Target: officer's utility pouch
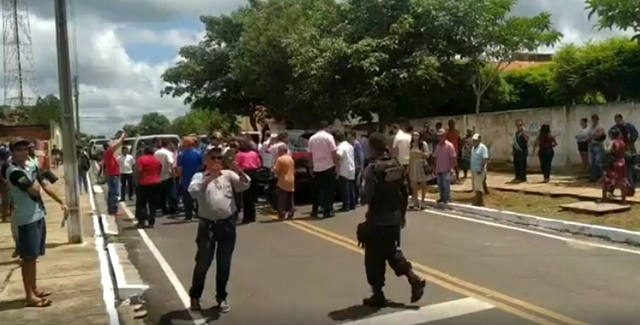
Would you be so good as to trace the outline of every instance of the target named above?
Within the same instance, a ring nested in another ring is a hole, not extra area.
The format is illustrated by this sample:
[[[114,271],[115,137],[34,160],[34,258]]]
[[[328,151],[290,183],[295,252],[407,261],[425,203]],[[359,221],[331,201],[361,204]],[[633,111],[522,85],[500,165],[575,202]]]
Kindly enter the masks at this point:
[[[370,224],[366,222],[361,222],[363,223],[358,224],[356,233],[358,244],[360,247],[364,247],[365,244],[370,237],[371,235],[371,229]]]

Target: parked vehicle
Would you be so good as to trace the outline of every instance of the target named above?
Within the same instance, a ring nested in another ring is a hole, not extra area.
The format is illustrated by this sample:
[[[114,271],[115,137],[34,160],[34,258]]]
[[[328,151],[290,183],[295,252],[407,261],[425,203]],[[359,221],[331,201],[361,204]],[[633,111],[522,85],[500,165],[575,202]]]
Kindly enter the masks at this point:
[[[310,171],[310,155],[308,151],[308,140],[316,131],[296,130],[287,130],[289,137],[289,148],[295,163],[296,172],[295,173],[296,198],[308,197],[311,191],[312,181],[312,177]],[[268,201],[274,201],[274,193],[269,190],[273,187],[272,176],[272,172],[265,168],[260,171],[258,175],[258,182]]]
[[[178,135],[174,134],[161,134],[159,135],[154,135],[140,136],[135,138],[132,145],[131,149],[131,153],[137,158],[141,154],[144,147],[149,146],[156,147],[158,144],[153,142],[160,139],[173,143],[177,147],[181,144],[181,139]]]
[[[150,146],[155,148],[158,144],[153,141],[157,141],[159,139],[173,143],[177,148],[181,143],[181,139],[178,135],[174,134],[161,134],[159,135],[154,135],[142,136],[136,137],[131,148],[131,153],[137,161],[137,159],[142,153],[142,151],[145,147]],[[137,179],[137,168],[134,168],[133,172],[134,183]]]
[[[93,139],[89,141],[89,150],[90,158],[96,160],[100,160],[102,159],[102,155],[104,151],[104,145],[107,144],[111,140],[107,139]]]

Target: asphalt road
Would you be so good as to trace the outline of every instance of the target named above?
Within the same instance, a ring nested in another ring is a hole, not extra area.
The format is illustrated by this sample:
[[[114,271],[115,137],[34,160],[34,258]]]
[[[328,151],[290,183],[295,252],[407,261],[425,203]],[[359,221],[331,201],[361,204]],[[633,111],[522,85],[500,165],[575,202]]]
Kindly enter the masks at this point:
[[[409,305],[409,289],[405,280],[396,278],[389,270],[386,293],[397,305],[377,311],[359,305],[368,294],[368,287],[363,274],[363,257],[354,242],[354,229],[363,217],[363,208],[325,221],[307,218],[308,207],[299,207],[297,221],[273,222],[269,216],[260,216],[258,223],[239,227],[237,244],[234,256],[229,301],[233,310],[221,316],[212,309],[195,315],[185,310],[186,291],[189,287],[194,262],[196,222],[185,222],[177,218],[160,218],[154,230],[138,231],[126,216],[118,221],[121,233],[143,278],[152,287],[145,295],[150,312],[149,324],[401,324],[572,324],[634,324],[640,317],[637,300],[640,283],[640,253],[594,246],[590,242],[571,239],[567,241],[494,225],[474,222],[430,211],[410,212],[402,240],[404,252],[414,263],[414,268],[429,281],[424,299],[415,306]],[[215,268],[209,274],[203,307],[213,306]]]

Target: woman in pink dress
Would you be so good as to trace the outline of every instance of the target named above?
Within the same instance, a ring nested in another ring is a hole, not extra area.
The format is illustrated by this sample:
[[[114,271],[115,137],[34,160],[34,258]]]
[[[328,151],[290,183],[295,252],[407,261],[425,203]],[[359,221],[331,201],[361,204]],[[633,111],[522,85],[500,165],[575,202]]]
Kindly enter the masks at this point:
[[[627,149],[625,143],[618,130],[614,129],[610,134],[612,141],[608,154],[610,157],[610,163],[605,170],[603,178],[603,185],[602,189],[603,201],[607,201],[607,195],[610,189],[620,188],[621,194],[621,203],[626,203],[627,189],[628,185],[627,172],[625,158]]]

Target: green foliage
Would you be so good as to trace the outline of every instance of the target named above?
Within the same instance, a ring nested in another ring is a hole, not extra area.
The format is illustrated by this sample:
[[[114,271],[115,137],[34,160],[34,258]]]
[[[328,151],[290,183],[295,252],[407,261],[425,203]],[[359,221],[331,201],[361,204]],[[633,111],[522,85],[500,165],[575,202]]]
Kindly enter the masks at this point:
[[[209,134],[217,131],[226,134],[239,131],[238,130],[235,118],[220,114],[217,110],[210,110],[194,109],[184,115],[176,118],[172,122],[171,129],[173,133],[181,135],[198,134],[198,135]]]
[[[181,133],[207,133],[207,123],[191,120],[209,110],[216,118],[206,117],[220,129],[231,120],[228,116],[248,116],[255,129],[262,118],[260,107],[266,107],[268,115],[300,128],[315,127],[318,121],[356,117],[366,121],[377,117],[382,124],[401,119],[438,115],[465,114],[475,111],[492,111],[591,102],[633,99],[640,93],[635,80],[640,60],[637,45],[627,40],[617,40],[580,47],[568,46],[560,50],[552,63],[527,69],[505,71],[517,53],[535,51],[542,46],[553,46],[562,35],[552,27],[550,13],[544,12],[521,17],[510,14],[516,0],[250,0],[248,4],[227,15],[201,16],[206,33],[202,42],[180,49],[181,60],[161,76],[168,85],[161,94],[182,98],[193,108],[189,115],[174,120],[173,128]]]
[[[135,124],[125,124],[122,128],[123,131],[130,137],[135,137],[139,135],[140,135],[140,130],[139,125]]]
[[[518,69],[504,72],[501,77],[505,83],[511,86],[513,99],[511,97],[510,102],[502,101],[506,104],[503,109],[533,108],[540,107],[546,107],[559,105],[552,95],[553,79],[552,65],[547,64],[530,67],[525,69]]]
[[[168,133],[170,131],[171,123],[169,119],[165,116],[161,114],[156,112],[152,112],[143,115],[138,125],[138,129],[139,135],[152,135]]]
[[[637,78],[640,72],[640,46],[636,42],[621,38],[613,38],[599,43],[590,43],[580,47],[573,45],[567,46],[557,52],[554,58],[553,73],[553,93],[559,101],[565,104],[586,104],[605,101],[638,100],[640,96],[640,83]]]
[[[600,30],[605,29],[612,29],[617,28],[623,30],[632,30],[635,34],[631,39],[640,42],[640,0],[585,0],[586,8],[589,12],[588,16],[590,20],[595,16],[597,16],[597,21],[596,25]]]
[[[180,135],[199,134],[210,134],[216,131],[225,134],[237,133],[239,130],[235,116],[220,113],[217,109],[192,109],[184,115],[178,117],[171,121],[165,116],[156,112],[144,114],[138,124],[125,124],[121,129],[130,137],[171,133]]]

